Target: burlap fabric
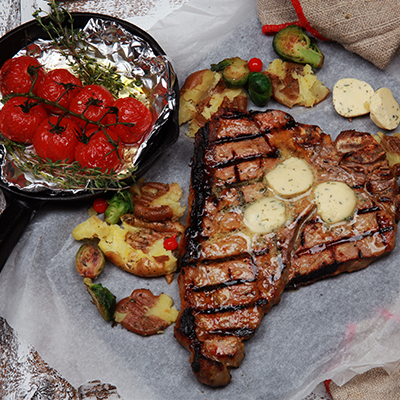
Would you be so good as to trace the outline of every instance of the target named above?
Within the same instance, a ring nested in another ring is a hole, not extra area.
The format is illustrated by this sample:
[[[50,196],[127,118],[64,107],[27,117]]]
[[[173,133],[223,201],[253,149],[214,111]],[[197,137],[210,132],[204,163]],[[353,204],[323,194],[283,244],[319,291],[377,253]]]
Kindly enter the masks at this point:
[[[273,34],[288,24],[295,23],[303,27],[318,39],[331,40],[341,44],[348,50],[371,62],[381,69],[385,69],[389,64],[400,52],[400,0],[258,0],[258,13],[259,19],[263,26],[264,33]]]
[[[332,382],[329,385],[329,389],[333,400],[400,400],[400,363],[390,375],[382,368],[375,368],[355,377],[341,387]]]

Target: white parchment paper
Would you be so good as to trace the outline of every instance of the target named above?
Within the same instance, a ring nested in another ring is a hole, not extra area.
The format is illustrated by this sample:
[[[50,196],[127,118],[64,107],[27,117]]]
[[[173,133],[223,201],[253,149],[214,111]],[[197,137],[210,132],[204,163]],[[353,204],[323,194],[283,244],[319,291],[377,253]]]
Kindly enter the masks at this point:
[[[26,230],[0,275],[0,313],[18,333],[19,337],[34,346],[43,359],[75,387],[94,379],[112,383],[125,400],[220,399],[252,399],[299,400],[305,397],[324,379],[332,379],[341,385],[355,375],[376,366],[386,366],[389,370],[400,358],[400,299],[399,246],[388,256],[374,263],[364,270],[322,281],[296,291],[284,293],[281,301],[264,319],[255,336],[246,343],[246,356],[239,369],[232,371],[232,382],[226,388],[212,389],[199,384],[190,371],[189,353],[175,341],[172,326],[161,335],[143,338],[118,326],[113,328],[102,320],[74,267],[74,257],[80,245],[70,236],[73,228],[88,217],[88,204],[75,205],[48,203],[43,206]],[[228,57],[237,56],[247,59],[259,56],[266,67],[276,56],[272,48],[272,38],[262,35],[254,3],[247,0],[227,1],[191,0],[154,24],[149,31],[172,59],[181,85],[188,74]],[[396,59],[386,71],[381,71],[365,60],[344,50],[338,43],[318,42],[326,58],[324,67],[317,72],[319,79],[331,89],[338,79],[351,77],[367,81],[375,89],[386,87],[392,89],[395,99],[400,100],[400,58]],[[271,100],[267,108],[278,108],[291,113],[297,121],[317,125],[334,137],[342,130],[353,129],[375,133],[379,130],[367,116],[356,118],[351,122],[337,115],[330,96],[312,110],[298,107],[290,110]],[[183,127],[179,141],[165,152],[146,175],[147,179],[170,183],[178,182],[184,190],[184,204],[188,193],[193,142],[185,136]],[[98,280],[120,299],[127,296],[136,288],[150,288],[156,295],[162,292],[170,294],[179,309],[179,298],[176,280],[168,286],[165,279],[146,279],[133,276],[108,263]]]

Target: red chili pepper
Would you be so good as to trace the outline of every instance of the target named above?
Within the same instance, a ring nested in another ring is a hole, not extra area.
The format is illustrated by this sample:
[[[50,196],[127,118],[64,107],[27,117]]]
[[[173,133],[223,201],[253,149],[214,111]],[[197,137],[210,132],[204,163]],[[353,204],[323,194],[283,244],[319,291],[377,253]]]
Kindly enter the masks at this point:
[[[93,203],[93,208],[97,213],[101,214],[105,212],[108,206],[108,202],[104,199],[100,198],[96,198]]]
[[[166,250],[168,250],[172,251],[178,248],[178,243],[176,239],[177,235],[178,234],[174,234],[172,237],[168,238],[165,239],[163,243]]]

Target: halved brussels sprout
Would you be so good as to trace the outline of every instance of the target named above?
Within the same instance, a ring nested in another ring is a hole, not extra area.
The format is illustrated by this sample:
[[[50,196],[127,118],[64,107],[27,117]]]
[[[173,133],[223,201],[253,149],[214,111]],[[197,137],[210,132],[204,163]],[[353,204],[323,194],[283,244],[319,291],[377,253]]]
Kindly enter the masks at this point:
[[[116,297],[106,288],[101,285],[103,284],[93,284],[91,278],[84,278],[84,283],[88,291],[92,298],[94,303],[102,316],[106,322],[112,321],[116,306]]]
[[[99,274],[103,271],[105,263],[105,258],[103,253],[99,247],[96,244],[86,243],[79,248],[75,258],[75,263],[76,269],[79,274],[85,278],[95,279]]]
[[[304,29],[296,25],[290,25],[280,31],[274,36],[273,43],[273,47],[275,51],[282,59],[303,64],[308,64],[315,68],[321,68],[324,61],[324,56],[315,43],[315,41],[307,35]]]
[[[211,64],[211,70],[217,72],[221,72],[223,80],[228,88],[239,88],[244,86],[247,82],[250,71],[248,66],[248,62],[238,57],[225,59],[217,64]]]
[[[114,194],[114,195],[109,201],[108,207],[105,212],[105,221],[110,224],[116,224],[120,221],[120,217],[124,214],[133,212],[134,209],[132,196],[129,190],[123,190],[125,191],[120,191]]]

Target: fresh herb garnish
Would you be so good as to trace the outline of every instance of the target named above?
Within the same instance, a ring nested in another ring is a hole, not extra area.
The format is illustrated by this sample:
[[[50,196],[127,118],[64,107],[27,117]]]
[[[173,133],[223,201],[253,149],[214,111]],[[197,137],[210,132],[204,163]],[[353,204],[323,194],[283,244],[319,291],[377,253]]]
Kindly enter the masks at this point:
[[[33,16],[38,23],[49,36],[53,43],[59,50],[66,59],[68,64],[80,78],[84,85],[97,84],[106,87],[115,97],[122,90],[124,86],[121,80],[121,76],[118,74],[114,65],[101,64],[93,57],[88,54],[90,49],[85,41],[85,33],[80,29],[74,28],[74,21],[72,16],[68,10],[61,8],[55,0],[52,0],[48,3],[51,9],[49,13],[39,9],[33,13]],[[44,18],[40,15],[44,13],[47,18]]]

